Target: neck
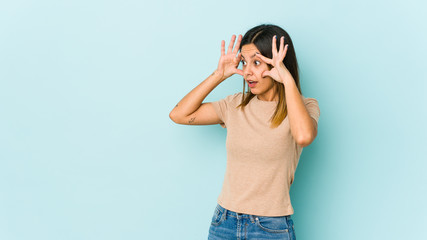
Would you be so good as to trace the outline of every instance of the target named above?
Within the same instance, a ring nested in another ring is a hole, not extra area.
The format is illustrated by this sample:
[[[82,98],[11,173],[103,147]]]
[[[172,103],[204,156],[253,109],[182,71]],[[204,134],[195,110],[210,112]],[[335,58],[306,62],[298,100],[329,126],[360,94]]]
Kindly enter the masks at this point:
[[[278,95],[276,92],[276,87],[271,88],[269,91],[262,94],[257,94],[256,96],[259,100],[264,101],[278,101],[279,96]]]

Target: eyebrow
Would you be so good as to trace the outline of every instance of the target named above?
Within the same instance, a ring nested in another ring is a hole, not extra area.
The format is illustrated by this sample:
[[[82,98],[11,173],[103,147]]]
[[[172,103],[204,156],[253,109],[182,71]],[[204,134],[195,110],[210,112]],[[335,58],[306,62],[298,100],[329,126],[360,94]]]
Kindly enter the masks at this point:
[[[250,57],[251,58],[255,57],[258,52],[255,53],[255,54]],[[245,59],[243,55],[242,54],[242,58]]]

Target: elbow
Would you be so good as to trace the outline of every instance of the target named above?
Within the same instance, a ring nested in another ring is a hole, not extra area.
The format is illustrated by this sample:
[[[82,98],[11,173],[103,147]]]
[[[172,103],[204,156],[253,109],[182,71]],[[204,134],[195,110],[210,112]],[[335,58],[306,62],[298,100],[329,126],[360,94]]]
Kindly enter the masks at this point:
[[[317,127],[314,127],[310,130],[306,131],[298,135],[295,139],[297,144],[302,147],[305,147],[309,145],[313,142],[317,135]],[[314,120],[313,121],[314,123]]]
[[[169,117],[174,123],[179,124],[183,124],[183,119],[186,119],[184,118],[183,118],[175,113],[174,111],[171,111],[169,115]]]
[[[175,115],[173,111],[172,110],[169,114],[169,118],[175,123],[178,123]]]
[[[296,141],[296,142],[299,146],[304,147],[308,146],[314,141],[315,137],[315,135],[311,134],[306,134],[308,135],[303,135],[297,138]]]

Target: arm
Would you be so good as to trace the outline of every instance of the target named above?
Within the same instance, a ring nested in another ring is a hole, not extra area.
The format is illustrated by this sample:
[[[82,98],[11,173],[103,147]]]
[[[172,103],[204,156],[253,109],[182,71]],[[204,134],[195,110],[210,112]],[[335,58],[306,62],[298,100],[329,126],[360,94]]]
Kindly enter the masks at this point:
[[[202,103],[203,101],[210,92],[223,81],[235,73],[242,75],[243,74],[242,70],[237,69],[240,60],[241,54],[237,54],[242,37],[240,34],[233,51],[233,45],[237,37],[233,34],[230,44],[229,43],[227,54],[225,54],[225,41],[221,41],[221,56],[218,64],[218,68],[206,79],[190,92],[180,101],[170,113],[169,116],[174,123],[190,125],[205,125],[222,123],[215,111],[211,103]]]
[[[286,102],[288,110],[288,115],[292,134],[298,145],[305,147],[311,144],[317,135],[317,130],[316,126],[317,122],[310,116],[307,110],[293,78],[286,68],[279,67],[279,75],[282,80],[285,87]]]
[[[197,125],[201,125],[218,124],[222,121],[219,119],[210,103],[202,103],[208,94],[224,80],[222,74],[215,70],[211,75],[191,91],[180,101],[178,103],[170,113],[169,116],[171,120],[178,124]]]
[[[310,116],[296,85],[293,77],[283,63],[283,59],[285,58],[288,46],[284,47],[284,37],[281,37],[279,51],[277,51],[276,42],[276,36],[274,36],[272,42],[273,59],[270,59],[265,57],[260,54],[258,55],[261,59],[269,64],[273,65],[272,70],[263,72],[263,76],[270,76],[275,80],[284,84],[285,90],[286,102],[288,110],[288,116],[292,135],[297,143],[299,145],[303,147],[308,146],[315,138],[317,134],[317,122]]]

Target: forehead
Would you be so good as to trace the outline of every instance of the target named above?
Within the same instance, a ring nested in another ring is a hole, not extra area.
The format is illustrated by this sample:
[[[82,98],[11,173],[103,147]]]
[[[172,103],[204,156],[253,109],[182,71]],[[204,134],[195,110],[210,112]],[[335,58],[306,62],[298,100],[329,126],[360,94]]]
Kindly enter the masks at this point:
[[[258,48],[252,43],[251,44],[247,44],[242,46],[241,51],[242,56],[246,58],[247,57],[251,57],[254,53],[259,52]]]

